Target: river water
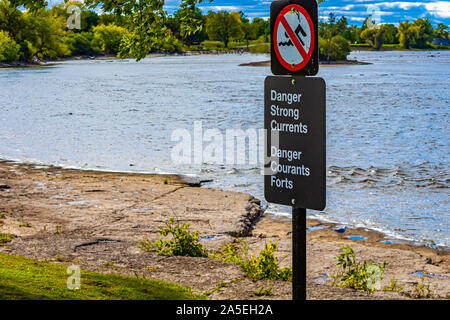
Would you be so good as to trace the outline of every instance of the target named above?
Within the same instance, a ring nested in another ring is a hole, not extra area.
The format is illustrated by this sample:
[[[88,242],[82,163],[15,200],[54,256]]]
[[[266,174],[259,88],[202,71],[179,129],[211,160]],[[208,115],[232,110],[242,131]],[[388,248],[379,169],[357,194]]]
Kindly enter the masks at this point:
[[[172,152],[177,143],[171,139],[175,129],[184,129],[194,137],[194,121],[200,121],[204,132],[208,129],[217,129],[225,138],[227,128],[258,130],[263,127],[263,82],[271,69],[263,67],[241,67],[240,63],[268,60],[264,55],[227,55],[179,56],[145,59],[138,63],[131,60],[91,61],[69,61],[49,67],[0,70],[0,158],[70,167],[125,171],[192,174],[205,179],[214,179],[206,186],[248,192],[263,200],[263,179],[260,163],[215,163],[203,161],[186,164],[174,163]],[[450,247],[449,155],[450,75],[450,52],[395,52],[353,52],[351,58],[373,64],[321,68],[318,76],[323,77],[327,84],[327,209],[323,212],[308,211],[310,216],[353,226],[362,226],[381,231],[395,238],[413,240],[433,246]],[[271,205],[267,209],[278,215],[289,215],[289,208]]]

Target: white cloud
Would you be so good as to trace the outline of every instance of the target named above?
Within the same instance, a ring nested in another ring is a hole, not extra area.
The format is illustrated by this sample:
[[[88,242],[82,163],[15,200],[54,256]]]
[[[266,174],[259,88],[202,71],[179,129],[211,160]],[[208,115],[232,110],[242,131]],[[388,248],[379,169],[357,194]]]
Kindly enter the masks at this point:
[[[390,2],[383,2],[377,3],[378,6],[388,8],[399,8],[404,10],[408,10],[415,7],[423,7],[431,14],[438,17],[446,18],[450,18],[450,2],[448,1],[421,2],[415,2],[395,1]]]
[[[224,10],[229,11],[238,11],[242,10],[242,8],[235,6],[209,6],[208,9],[213,10],[220,11]]]
[[[448,1],[436,1],[438,2],[429,3],[425,4],[426,9],[432,14],[439,17],[446,18],[450,18],[450,2]]]

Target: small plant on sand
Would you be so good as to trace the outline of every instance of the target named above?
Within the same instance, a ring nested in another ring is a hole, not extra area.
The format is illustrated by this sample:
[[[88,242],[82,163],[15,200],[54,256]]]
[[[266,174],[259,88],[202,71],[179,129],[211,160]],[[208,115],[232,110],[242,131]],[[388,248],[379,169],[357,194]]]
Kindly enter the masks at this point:
[[[27,222],[25,222],[23,218],[22,216],[20,222],[19,227],[25,227],[30,228],[31,226],[31,224]]]
[[[257,296],[271,296],[272,294],[272,292],[273,286],[269,284],[269,286],[265,288],[264,286],[261,286],[258,291],[253,291],[253,294]]]
[[[0,213],[0,219],[6,219],[6,217],[5,213],[1,212]]]
[[[342,253],[336,258],[338,261],[337,265],[341,270],[332,276],[333,285],[340,287],[347,287],[373,294],[376,289],[376,283],[382,280],[386,264],[385,262],[381,266],[371,262],[367,263],[366,259],[359,263],[356,259],[356,256],[353,250],[350,246],[342,246],[341,249]]]
[[[164,237],[171,236],[170,240],[160,239],[153,243],[145,240],[138,244],[138,247],[147,252],[151,251],[152,249],[156,249],[159,255],[174,256],[206,257],[208,256],[208,252],[199,241],[199,232],[189,232],[190,224],[175,225],[175,221],[172,216],[164,227],[160,227],[160,235]]]
[[[0,233],[0,246],[2,246],[7,243],[11,241],[13,237],[11,234],[6,234]]]
[[[235,243],[228,244],[222,248],[222,253],[216,253],[215,258],[225,262],[230,262],[241,266],[249,279],[253,281],[262,280],[292,281],[292,267],[286,267],[280,268],[277,258],[273,254],[278,251],[278,242],[272,242],[266,243],[264,249],[260,251],[258,256],[254,255],[249,258],[247,245],[245,241],[239,241]]]
[[[172,184],[172,180],[169,178],[164,178],[163,180],[163,184],[168,185],[168,184]]]
[[[406,284],[405,284],[401,286],[398,285],[398,281],[394,276],[391,280],[391,282],[390,286],[386,286],[383,290],[383,291],[390,292],[396,292],[400,293],[403,292],[404,288],[405,288]]]
[[[421,282],[416,282],[411,292],[405,294],[411,298],[418,299],[432,299],[436,297],[437,293],[437,286],[433,289],[431,289],[430,284],[425,283],[425,279],[423,278],[422,277]]]

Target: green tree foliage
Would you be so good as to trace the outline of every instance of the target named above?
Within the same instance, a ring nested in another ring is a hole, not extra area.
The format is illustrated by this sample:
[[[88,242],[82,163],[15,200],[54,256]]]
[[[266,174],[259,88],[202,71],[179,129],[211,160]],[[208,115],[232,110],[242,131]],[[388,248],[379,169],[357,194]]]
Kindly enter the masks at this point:
[[[426,19],[420,18],[416,20],[415,20],[413,24],[413,27],[415,31],[414,33],[415,37],[413,39],[413,46],[416,48],[425,48],[429,46],[428,42],[432,42],[434,33],[433,28],[428,18]]]
[[[385,24],[380,27],[383,32],[383,42],[387,44],[398,44],[398,30],[396,26],[392,24]]]
[[[447,39],[449,37],[448,26],[444,24],[440,23],[439,23],[435,31],[435,36],[438,38],[442,38]]]
[[[68,9],[72,7],[78,7],[80,11],[81,29],[73,29],[74,32],[87,32],[91,30],[95,26],[99,24],[100,16],[94,11],[88,9],[82,2],[78,1],[67,1],[64,3],[58,4],[52,7],[51,10],[53,12],[58,16],[63,16],[66,20],[73,14],[69,12],[68,13]]]
[[[398,30],[399,30],[399,41],[401,46],[406,49],[413,48],[425,48],[429,46],[429,42],[433,40],[434,31],[429,19],[424,19],[420,18],[411,23],[407,20],[406,22],[400,22]]]
[[[23,6],[28,9],[32,11],[35,11],[44,7],[48,5],[48,2],[45,0],[11,0],[7,2],[9,2],[11,7],[17,8]]]
[[[242,24],[240,15],[238,12],[234,12],[220,11],[216,13],[210,11],[207,16],[206,25],[206,31],[208,36],[210,40],[216,40],[220,41],[224,43],[227,48],[229,43],[232,38],[237,39],[242,39],[243,33],[241,25]]]
[[[79,32],[67,31],[66,42],[71,52],[71,55],[78,56],[93,56],[99,54],[100,50],[99,46],[94,43],[93,38],[93,32]]]
[[[270,31],[270,22],[265,20],[261,18],[254,18],[251,23],[254,29],[256,34],[255,38],[260,38],[261,36],[265,36],[266,39],[265,39],[267,43],[269,41]]]
[[[383,44],[384,39],[383,36],[384,30],[381,28],[368,28],[363,31],[360,36],[362,40],[363,40],[371,46],[376,50],[380,50]]]
[[[70,54],[68,47],[64,42],[65,37],[66,21],[63,17],[54,15],[54,13],[43,8],[34,11],[28,11],[24,13],[25,25],[23,32],[23,39],[31,52],[31,56],[36,56],[40,58],[56,58],[61,56],[65,56]]]
[[[336,61],[345,60],[349,54],[351,50],[349,41],[340,35],[336,35],[331,40],[325,39],[321,37],[319,39],[319,51],[320,60],[329,61]]]
[[[6,31],[4,31],[0,30],[0,62],[10,62],[18,60],[20,52],[20,45],[17,44],[9,35]]]
[[[246,18],[244,12],[240,12],[241,21],[242,39],[246,41],[247,49],[249,48],[249,41],[252,40],[256,39],[257,35],[256,30],[254,25],[250,23],[249,19]]]
[[[320,56],[322,60],[330,61],[333,60],[340,60],[345,59],[350,52],[350,43],[347,39],[340,35],[346,30],[347,26],[347,20],[344,16],[340,19],[338,21],[333,13],[330,13],[327,23],[320,23],[319,28],[319,33],[320,37],[319,42],[320,52]]]
[[[410,48],[411,41],[413,34],[413,32],[411,28],[410,29],[411,25],[407,19],[405,22],[400,22],[398,27],[399,33],[399,42],[402,47],[406,49]]]
[[[129,36],[129,32],[125,28],[117,26],[113,24],[106,25],[100,25],[93,28],[93,42],[96,47],[95,49],[100,51],[108,55],[112,54],[116,54],[120,51],[120,47],[121,43],[125,37]]]
[[[197,7],[192,14],[194,18],[199,24],[200,27],[194,31],[190,33],[186,33],[183,29],[183,16],[184,14],[182,10],[179,10],[174,13],[173,17],[169,17],[166,25],[177,38],[184,43],[189,46],[193,44],[198,44],[205,40],[206,36],[204,28],[206,21],[206,17],[202,13],[202,11]]]
[[[119,53],[121,57],[131,56],[139,60],[143,58],[150,52],[155,50],[172,49],[176,46],[177,42],[171,31],[166,27],[167,15],[163,7],[165,2],[162,0],[124,0],[119,1],[115,0],[86,0],[84,3],[91,8],[100,7],[105,13],[112,13],[117,16],[125,16],[123,25],[129,32],[122,40]],[[182,0],[180,7],[183,17],[180,31],[182,35],[188,35],[201,29],[201,24],[194,16],[196,5],[204,0]]]

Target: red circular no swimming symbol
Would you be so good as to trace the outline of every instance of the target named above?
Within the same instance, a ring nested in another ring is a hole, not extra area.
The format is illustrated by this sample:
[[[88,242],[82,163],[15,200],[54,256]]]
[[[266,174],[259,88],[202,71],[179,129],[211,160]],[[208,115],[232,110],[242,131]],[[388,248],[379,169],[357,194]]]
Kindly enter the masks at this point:
[[[285,7],[279,14],[275,23],[273,35],[273,40],[276,56],[283,67],[290,71],[298,71],[305,67],[310,60],[314,51],[315,37],[314,25],[310,16],[306,10],[301,6],[296,4],[292,4]]]

